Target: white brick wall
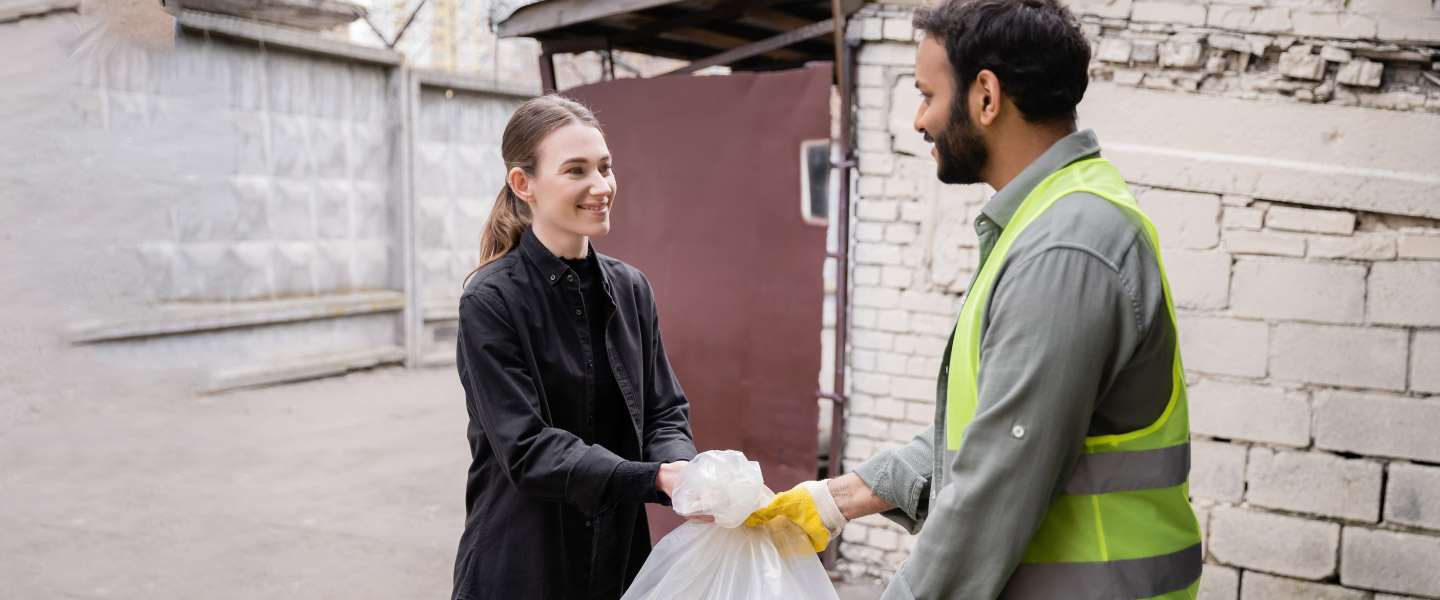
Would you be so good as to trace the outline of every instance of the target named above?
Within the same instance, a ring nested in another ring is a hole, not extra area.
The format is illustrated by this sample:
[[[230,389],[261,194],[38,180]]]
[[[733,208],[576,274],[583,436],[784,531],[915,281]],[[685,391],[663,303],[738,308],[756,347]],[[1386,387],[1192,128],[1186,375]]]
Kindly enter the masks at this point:
[[[1277,379],[1343,386],[1401,391],[1405,389],[1408,334],[1405,330],[1370,327],[1349,327],[1292,323],[1281,323],[1275,327],[1270,348],[1271,375]]]
[[[1411,389],[1418,392],[1440,394],[1440,331],[1417,331],[1414,336],[1411,347],[1410,382]]]
[[[1385,499],[1384,518],[1387,522],[1409,526],[1440,530],[1440,467],[1425,466],[1398,462],[1390,464]]]
[[[1177,317],[1183,361],[1187,369],[1207,373],[1248,377],[1264,377],[1267,371],[1266,349],[1269,344],[1269,326],[1262,322],[1181,313]]]
[[[1440,537],[1346,527],[1341,555],[1340,582],[1346,586],[1440,598]]]
[[[1334,259],[1339,258],[1358,260],[1390,260],[1396,257],[1396,240],[1391,237],[1361,234],[1351,237],[1327,236],[1315,236],[1310,239],[1308,245],[1308,256],[1312,258]]]
[[[1247,483],[1246,498],[1251,505],[1375,523],[1379,518],[1383,467],[1380,462],[1364,459],[1348,460],[1337,456],[1315,452],[1275,451],[1261,446],[1250,449],[1246,478]]]
[[[1218,194],[1201,194],[1149,188],[1140,191],[1136,198],[1142,209],[1154,224],[1163,248],[1210,249],[1218,245],[1220,229],[1220,199]]]
[[[1334,323],[1359,323],[1364,319],[1365,284],[1366,268],[1357,265],[1277,259],[1243,258],[1236,261],[1233,273],[1231,307],[1233,313],[1241,317],[1280,319]]]
[[[1191,490],[1207,556],[1199,598],[1260,600],[1293,598],[1401,600],[1402,597],[1440,597],[1440,197],[1426,203],[1376,202],[1364,192],[1336,195],[1295,182],[1306,193],[1274,199],[1258,183],[1249,191],[1235,184],[1246,179],[1221,163],[1195,158],[1177,171],[1134,178],[1130,187],[1161,235],[1163,255],[1178,311],[1180,341],[1190,386],[1190,420],[1194,436]],[[858,54],[860,176],[854,198],[848,466],[907,441],[934,419],[935,378],[964,290],[978,262],[973,220],[993,192],[984,186],[942,186],[935,179],[928,145],[911,128],[918,100],[913,89],[914,42],[906,42],[909,5],[866,5],[850,25],[865,40]],[[1303,90],[1296,82],[1307,80],[1271,77],[1284,91],[1244,91],[1264,77],[1248,71],[1241,61],[1278,69],[1281,54],[1293,49],[1292,71],[1317,58],[1332,81],[1336,68],[1329,63],[1380,65],[1386,88],[1365,88],[1359,81],[1329,91],[1340,105],[1377,107],[1377,99],[1395,93],[1387,110],[1425,110],[1428,118],[1440,119],[1440,92],[1429,109],[1396,109],[1415,93],[1398,91],[1418,72],[1388,61],[1362,42],[1303,39],[1304,52],[1280,30],[1328,30],[1342,38],[1357,17],[1338,0],[1258,0],[1233,6],[1163,0],[1072,0],[1090,36],[1125,40],[1104,43],[1108,58],[1092,63],[1092,87],[1128,75],[1133,84],[1171,91],[1106,92],[1136,105],[1150,106],[1195,92],[1171,72],[1218,67],[1194,80],[1199,93],[1242,97],[1236,104],[1262,97],[1276,116],[1301,102],[1326,102],[1312,80]],[[915,539],[878,516],[857,520],[843,533],[841,566],[848,573],[887,576],[908,555]],[[1232,148],[1196,145],[1197,156],[1219,151],[1261,156],[1273,151],[1265,138],[1237,131]],[[1416,3],[1411,18],[1440,30],[1425,0],[1386,0]],[[1126,174],[1125,149],[1106,152]],[[1440,177],[1440,166],[1404,167]],[[1198,22],[1221,30],[1183,30]],[[1342,154],[1357,150],[1316,144]],[[1097,131],[1104,148],[1108,130]]]
[[[1440,262],[1426,261],[1401,261],[1376,264],[1372,269],[1369,281],[1369,316],[1372,322],[1405,326],[1440,327]]]
[[[1306,252],[1306,238],[1301,236],[1268,232],[1236,230],[1225,231],[1224,240],[1224,247],[1226,251],[1239,255],[1245,254],[1302,257]]]
[[[1241,587],[1241,598],[1257,600],[1368,600],[1369,596],[1364,592],[1331,585],[1326,585],[1269,575],[1254,571],[1245,573]]]
[[[1245,447],[1237,444],[1196,441],[1192,446],[1191,487],[1191,495],[1195,497],[1235,503],[1240,502],[1245,492],[1245,476],[1247,455]]]
[[[1440,259],[1440,236],[1403,236],[1398,240],[1399,256],[1403,258],[1430,259]]]
[[[1195,434],[1305,448],[1310,442],[1311,412],[1306,393],[1289,391],[1280,388],[1215,380],[1205,380],[1189,388],[1191,430]]]
[[[1277,230],[1348,235],[1354,232],[1356,218],[1354,214],[1346,211],[1317,210],[1282,206],[1273,208],[1266,214],[1265,225]]]
[[[1320,448],[1377,456],[1440,462],[1440,410],[1440,403],[1430,399],[1415,399],[1397,396],[1327,390],[1317,393],[1315,401],[1315,445]]]
[[[1212,512],[1209,527],[1209,554],[1223,564],[1314,580],[1326,579],[1335,572],[1341,525],[1295,517],[1257,512],[1236,508],[1222,508]]]
[[[1198,596],[1199,600],[1235,600],[1239,598],[1239,571],[1233,568],[1209,564],[1203,566],[1201,583]]]
[[[1229,300],[1231,280],[1231,257],[1222,253],[1189,252],[1176,250],[1164,253],[1165,269],[1171,283],[1171,289],[1177,308],[1204,310],[1216,310],[1225,308]]]

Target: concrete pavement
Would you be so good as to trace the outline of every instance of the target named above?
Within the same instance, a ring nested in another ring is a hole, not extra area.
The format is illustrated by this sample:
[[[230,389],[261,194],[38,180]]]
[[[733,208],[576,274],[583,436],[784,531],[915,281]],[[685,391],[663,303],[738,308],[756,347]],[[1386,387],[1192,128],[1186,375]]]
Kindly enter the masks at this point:
[[[387,369],[295,385],[204,397],[174,393],[145,397],[70,399],[91,406],[31,420],[0,437],[0,463],[6,484],[0,494],[0,576],[7,598],[438,598],[449,593],[454,547],[463,519],[463,479],[466,466],[465,413],[454,371]]]
[[[7,599],[94,598],[188,599],[447,598],[454,553],[463,518],[463,478],[468,463],[462,390],[452,369],[407,370],[390,368],[305,383],[212,396],[196,396],[157,384],[152,395],[130,391],[114,398],[91,392],[55,400],[0,433],[0,596]],[[876,586],[840,584],[843,599],[878,598]]]

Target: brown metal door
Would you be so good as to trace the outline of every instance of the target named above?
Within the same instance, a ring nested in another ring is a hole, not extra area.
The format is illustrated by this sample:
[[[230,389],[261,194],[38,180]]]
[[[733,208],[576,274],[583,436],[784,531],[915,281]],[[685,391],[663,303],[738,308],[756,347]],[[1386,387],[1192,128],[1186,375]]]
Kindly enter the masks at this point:
[[[828,63],[796,71],[609,81],[565,92],[593,108],[605,131],[615,166],[617,189],[611,234],[594,242],[598,251],[618,258],[644,271],[655,291],[667,353],[692,407],[691,420],[698,449],[737,449],[762,465],[767,485],[778,491],[815,477],[817,470],[817,390],[820,370],[825,226],[806,219],[802,209],[802,141],[829,138],[832,71]],[[669,508],[650,507],[652,537],[657,540],[681,521]]]

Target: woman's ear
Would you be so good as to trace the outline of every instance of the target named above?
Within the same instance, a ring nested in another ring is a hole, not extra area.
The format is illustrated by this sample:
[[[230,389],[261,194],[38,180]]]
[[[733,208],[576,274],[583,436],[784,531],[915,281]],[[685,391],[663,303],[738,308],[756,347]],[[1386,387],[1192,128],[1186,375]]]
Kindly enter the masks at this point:
[[[528,202],[534,201],[530,178],[521,167],[514,167],[507,173],[507,184],[515,195],[523,201]]]

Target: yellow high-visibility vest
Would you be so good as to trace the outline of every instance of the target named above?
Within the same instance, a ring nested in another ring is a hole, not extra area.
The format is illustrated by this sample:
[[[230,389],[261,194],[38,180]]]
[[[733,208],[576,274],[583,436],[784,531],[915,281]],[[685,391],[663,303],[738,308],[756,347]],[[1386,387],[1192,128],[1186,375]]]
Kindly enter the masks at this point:
[[[1155,422],[1134,432],[1086,438],[1082,453],[1060,496],[1054,499],[1001,598],[1090,600],[1193,600],[1197,593],[1202,562],[1200,529],[1187,495],[1190,451],[1185,377],[1177,340],[1173,365],[1173,384],[1166,408]],[[1026,198],[1000,236],[966,296],[952,342],[949,370],[945,434],[948,449],[964,452],[964,430],[976,416],[981,327],[986,304],[1008,250],[1024,229],[1063,196],[1079,192],[1090,193],[1139,218],[1159,262],[1159,237],[1128,191],[1123,178],[1108,160],[1097,158],[1074,162],[1043,180]],[[1160,269],[1171,326],[1175,324],[1174,304],[1161,262]]]

